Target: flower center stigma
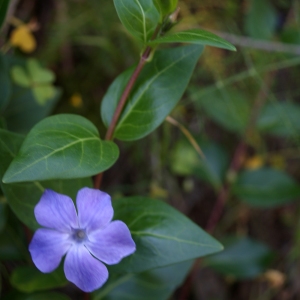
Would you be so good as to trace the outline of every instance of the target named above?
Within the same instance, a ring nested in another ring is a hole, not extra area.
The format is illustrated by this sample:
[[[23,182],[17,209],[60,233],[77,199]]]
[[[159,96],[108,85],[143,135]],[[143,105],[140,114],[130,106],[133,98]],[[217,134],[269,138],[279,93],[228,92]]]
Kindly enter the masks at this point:
[[[74,232],[73,236],[76,240],[80,242],[81,241],[85,240],[86,239],[86,235],[85,230],[81,229],[75,229]]]

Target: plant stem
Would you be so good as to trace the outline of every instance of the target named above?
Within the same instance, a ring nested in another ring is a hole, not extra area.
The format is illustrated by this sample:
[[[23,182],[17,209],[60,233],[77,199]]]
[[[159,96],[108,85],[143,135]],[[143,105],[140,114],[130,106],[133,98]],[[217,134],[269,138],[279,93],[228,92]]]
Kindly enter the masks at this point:
[[[151,47],[147,47],[143,54],[142,55],[138,64],[127,85],[122,95],[115,111],[113,117],[106,134],[105,139],[106,140],[112,140],[114,131],[115,129],[120,116],[125,105],[129,95],[135,83],[147,60],[148,59],[151,52]]]
[[[112,140],[117,123],[123,110],[130,93],[132,89],[148,59],[151,53],[152,49],[152,47],[148,46],[143,53],[137,66],[126,86],[122,95],[115,111],[113,117],[106,134],[105,139],[106,140]],[[103,173],[98,173],[94,178],[94,188],[96,189],[100,189],[101,184],[103,176]],[[157,26],[157,27],[151,39],[152,41],[156,38],[160,31],[160,26]]]
[[[222,214],[224,206],[229,196],[230,189],[231,185],[231,182],[227,182],[221,189],[218,196],[214,206],[211,214],[207,223],[206,230],[207,231],[211,233],[213,232]],[[235,176],[242,166],[247,149],[247,146],[244,141],[241,141],[237,147],[234,154],[230,167],[228,171],[229,176],[233,177]]]
[[[105,139],[106,140],[112,140],[115,129],[120,116],[123,110],[129,95],[139,75],[142,70],[148,59],[152,49],[151,47],[147,47],[143,54],[142,55],[139,62],[128,83],[122,95],[115,111],[113,117],[106,134]],[[94,188],[96,189],[100,189],[101,184],[103,176],[103,173],[98,173],[94,178]]]

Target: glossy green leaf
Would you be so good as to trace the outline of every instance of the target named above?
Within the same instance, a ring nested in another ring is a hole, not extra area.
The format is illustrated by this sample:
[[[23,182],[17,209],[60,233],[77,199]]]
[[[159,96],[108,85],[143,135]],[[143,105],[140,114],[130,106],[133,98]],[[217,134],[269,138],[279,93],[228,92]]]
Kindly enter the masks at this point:
[[[102,141],[99,137],[97,128],[88,120],[80,116],[74,115],[62,114],[49,117],[43,120],[34,127],[27,136],[20,150],[17,155],[13,160],[3,178],[3,182],[7,183],[39,180],[60,179],[80,178],[95,175],[107,169],[115,162],[118,157],[118,148],[113,142],[107,141]]]
[[[104,287],[94,293],[92,299],[95,300],[138,300],[142,299],[145,300],[167,300],[178,286],[182,283],[184,279],[187,275],[194,261],[189,261],[172,265],[167,267],[155,269],[143,273],[135,274],[128,274],[111,277]]]
[[[156,7],[160,13],[161,17],[161,20],[163,20],[165,16],[169,15],[170,13],[174,12],[177,7],[178,3],[178,0],[155,0],[153,1]]]
[[[68,283],[63,270],[61,267],[51,273],[43,273],[41,272],[33,266],[20,266],[15,269],[10,277],[10,281],[12,285],[20,291],[29,293],[38,291],[47,290],[64,286]]]
[[[10,0],[0,0],[0,31],[1,29],[1,28],[5,20],[7,11],[9,4]]]
[[[250,106],[247,98],[242,93],[232,90],[226,89],[215,89],[211,91],[200,96],[200,98],[194,99],[205,111],[207,115],[219,124],[227,129],[231,131],[238,132],[242,132],[245,128],[248,122],[250,114]]]
[[[8,104],[9,99],[11,92],[11,84],[9,74],[9,69],[7,63],[5,55],[4,57],[0,52],[0,89],[1,93],[0,98],[0,113],[5,109]],[[1,3],[0,6],[1,8]]]
[[[132,272],[141,272],[156,268],[178,263],[217,252],[222,250],[222,245],[190,220],[182,214],[164,202],[148,198],[138,197],[116,199],[113,203],[115,213],[114,218],[125,222],[129,228],[137,248],[136,252],[128,257],[122,260],[120,264],[111,267],[112,271],[129,273]]]
[[[277,23],[277,13],[275,9],[270,0],[251,0],[249,10],[246,16],[245,21],[245,30],[251,37],[259,39],[270,39],[275,32],[276,27]]]
[[[225,249],[223,252],[216,254],[204,259],[204,264],[212,268],[216,271],[224,275],[234,277],[238,279],[254,278],[259,275],[269,266],[271,261],[273,257],[273,254],[269,248],[265,245],[257,241],[247,238],[228,238],[223,241]]]
[[[262,207],[276,207],[291,202],[300,196],[300,185],[290,176],[285,172],[269,168],[264,168],[262,169],[245,171],[240,174],[233,188],[234,194],[243,201],[253,206]]]
[[[50,188],[60,193],[68,195],[73,199],[75,199],[78,190],[85,186],[91,187],[92,185],[90,178],[80,179],[46,181],[40,182],[36,181],[32,182],[12,184],[4,184],[1,179],[0,183],[0,184],[10,206],[19,219],[29,227],[33,229],[36,229],[40,227],[36,221],[34,215],[34,208],[41,196],[45,188]],[[0,129],[0,179],[2,177],[12,160],[17,154],[24,138],[22,136]]]
[[[152,61],[145,66],[129,96],[128,101],[121,115],[115,131],[114,137],[123,140],[135,140],[145,136],[154,130],[160,125],[175,106],[182,96],[187,86],[199,57],[203,50],[203,46],[193,45],[157,51]],[[102,102],[102,106],[101,110],[102,118],[107,127],[110,123],[114,112],[118,102],[132,72],[132,69],[121,74],[112,84],[108,90]]]
[[[139,40],[145,43],[151,38],[157,26],[160,19],[160,15],[158,11],[153,3],[153,0],[114,0],[114,4],[120,19],[125,28],[135,37]]]
[[[284,137],[288,137],[300,135],[300,105],[294,103],[280,102],[276,102],[267,104],[262,110],[260,115],[256,123],[257,128],[263,133]]]
[[[148,43],[150,45],[154,45],[164,43],[188,43],[204,45],[212,46],[229,50],[236,51],[236,48],[232,44],[221,38],[216,35],[204,30],[198,29],[190,29],[192,30],[181,31],[183,32],[170,33],[156,39]]]

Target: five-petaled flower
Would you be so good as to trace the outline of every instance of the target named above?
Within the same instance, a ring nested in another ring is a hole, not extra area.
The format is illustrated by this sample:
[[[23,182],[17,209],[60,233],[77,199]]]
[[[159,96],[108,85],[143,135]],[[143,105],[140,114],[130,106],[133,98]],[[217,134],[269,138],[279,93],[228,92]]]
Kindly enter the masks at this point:
[[[136,247],[128,228],[122,221],[112,221],[113,213],[110,196],[107,194],[98,190],[89,188],[82,188],[77,195],[76,202],[78,214],[71,198],[48,189],[47,188],[43,194],[34,211],[37,222],[47,228],[41,228],[36,231],[30,244],[29,248],[33,261],[38,269],[42,272],[46,273],[51,272],[58,267],[63,256],[66,254],[64,265],[64,271],[67,279],[72,282],[85,292],[90,292],[102,286],[108,278],[108,271],[103,262],[109,265],[119,263],[121,259],[135,252]]]

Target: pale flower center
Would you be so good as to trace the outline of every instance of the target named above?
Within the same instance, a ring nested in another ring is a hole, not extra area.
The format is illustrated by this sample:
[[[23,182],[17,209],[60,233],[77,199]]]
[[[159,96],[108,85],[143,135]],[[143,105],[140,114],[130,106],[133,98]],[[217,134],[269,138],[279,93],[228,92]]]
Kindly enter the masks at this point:
[[[84,229],[74,229],[73,234],[73,238],[78,242],[83,242],[86,238],[87,237],[86,233]]]

